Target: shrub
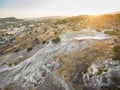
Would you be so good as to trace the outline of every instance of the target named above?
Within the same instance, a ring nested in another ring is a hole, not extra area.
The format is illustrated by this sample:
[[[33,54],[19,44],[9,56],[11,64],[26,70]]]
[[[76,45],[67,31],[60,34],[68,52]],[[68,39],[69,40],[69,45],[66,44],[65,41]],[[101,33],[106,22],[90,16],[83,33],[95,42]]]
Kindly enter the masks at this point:
[[[65,19],[63,19],[63,24],[66,24],[67,22],[67,20]]]
[[[3,65],[7,64],[5,63],[1,64]]]
[[[88,70],[89,65],[87,64],[83,64],[81,67],[81,71],[84,73],[86,73]]]
[[[113,55],[113,60],[120,60],[120,44],[116,45],[113,47],[114,57]]]
[[[14,65],[17,65],[19,63],[15,62],[14,61]]]
[[[58,37],[54,37],[56,38],[52,39],[52,42],[56,44],[60,42],[62,40]]]
[[[54,32],[54,34],[59,34],[56,32]]]
[[[35,38],[35,41],[38,41],[38,38]]]
[[[101,89],[99,90],[119,90],[119,88],[118,87],[114,85],[109,85],[111,86],[101,86]]]
[[[116,36],[120,37],[120,32],[119,31],[111,30],[110,31],[106,31],[103,33]]]
[[[9,66],[12,66],[13,64],[16,65],[19,63],[15,62],[14,63],[10,63]]]
[[[112,58],[114,60],[120,60],[120,53],[116,54],[116,52]]]
[[[34,48],[32,47],[33,46],[29,47],[28,46],[27,51],[30,51]]]
[[[114,82],[115,85],[119,85],[120,83],[120,77],[117,77],[115,76],[111,78],[112,82]]]
[[[10,63],[9,66],[12,66],[12,63]]]
[[[42,43],[43,44],[47,43],[47,41],[45,40],[43,40]]]
[[[19,51],[20,49],[19,48],[14,51],[15,53]]]
[[[98,67],[99,74],[100,73],[101,73],[106,70],[105,69],[104,67]]]
[[[117,53],[120,53],[120,44],[117,44],[119,45],[115,45],[113,48],[113,51]]]
[[[100,75],[103,71],[106,71],[104,67],[99,67],[97,68],[98,72],[95,73],[96,76]]]

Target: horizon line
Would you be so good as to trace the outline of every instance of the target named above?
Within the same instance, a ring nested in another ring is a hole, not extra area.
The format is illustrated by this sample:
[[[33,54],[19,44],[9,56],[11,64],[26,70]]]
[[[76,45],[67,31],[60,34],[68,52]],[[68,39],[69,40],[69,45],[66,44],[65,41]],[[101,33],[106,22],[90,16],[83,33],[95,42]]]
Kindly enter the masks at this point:
[[[33,17],[31,16],[26,17],[28,16],[21,17],[19,16],[12,16],[14,15],[8,16],[3,16],[5,17],[0,16],[0,18],[5,18],[14,17],[18,19],[29,19],[34,18],[32,19],[37,18],[51,17],[70,17],[83,15],[96,16],[108,14],[119,14],[120,12],[120,11],[116,11],[114,12],[109,12],[97,14],[86,14],[82,13],[84,14],[80,13],[82,14],[70,15],[48,15],[34,16]]]

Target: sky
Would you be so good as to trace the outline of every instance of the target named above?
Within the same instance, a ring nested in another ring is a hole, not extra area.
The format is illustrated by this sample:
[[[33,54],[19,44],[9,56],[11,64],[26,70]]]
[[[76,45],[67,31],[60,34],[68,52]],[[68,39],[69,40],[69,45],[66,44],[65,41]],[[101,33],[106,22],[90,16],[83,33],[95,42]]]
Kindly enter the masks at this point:
[[[0,0],[0,17],[9,17],[26,18],[36,17],[53,16],[71,16],[84,14],[84,15],[88,14],[93,15],[101,14],[113,12],[120,11],[120,0]]]

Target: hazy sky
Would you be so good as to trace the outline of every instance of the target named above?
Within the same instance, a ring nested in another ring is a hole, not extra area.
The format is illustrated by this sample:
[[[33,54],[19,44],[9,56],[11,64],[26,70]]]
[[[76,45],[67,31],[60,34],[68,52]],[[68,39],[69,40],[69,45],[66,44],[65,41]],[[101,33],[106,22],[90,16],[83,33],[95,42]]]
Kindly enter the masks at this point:
[[[111,12],[120,11],[120,0],[0,0],[0,17],[1,17],[15,16],[19,18],[34,17],[49,16],[68,16],[72,15],[89,14],[98,14],[107,13]]]

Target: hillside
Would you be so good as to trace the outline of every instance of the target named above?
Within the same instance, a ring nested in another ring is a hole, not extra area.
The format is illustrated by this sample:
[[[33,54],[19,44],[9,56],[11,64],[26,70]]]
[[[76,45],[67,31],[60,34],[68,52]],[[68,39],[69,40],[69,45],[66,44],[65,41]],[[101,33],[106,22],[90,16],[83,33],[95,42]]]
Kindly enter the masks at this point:
[[[73,25],[76,30],[78,30],[79,27],[80,29],[82,25],[82,28],[90,27],[90,28],[98,30],[105,29],[109,29],[120,30],[120,14],[118,13],[114,13],[116,14],[106,14],[102,15],[94,16],[83,15],[69,18],[70,24]]]
[[[3,90],[119,90],[120,88],[120,13],[113,13],[111,14],[106,14],[97,16],[83,15],[71,17],[49,17],[33,19],[28,19],[21,22],[16,21],[13,23],[7,23],[1,24],[0,39],[0,89]]]

